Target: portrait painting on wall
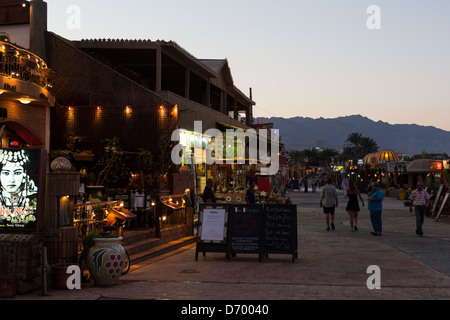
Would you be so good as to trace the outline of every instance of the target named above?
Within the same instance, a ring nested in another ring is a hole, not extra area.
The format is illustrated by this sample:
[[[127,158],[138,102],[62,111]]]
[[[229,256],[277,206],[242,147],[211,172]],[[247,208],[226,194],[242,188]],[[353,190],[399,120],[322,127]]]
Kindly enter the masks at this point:
[[[39,150],[28,150],[0,149],[0,185],[1,190],[0,195],[0,230],[3,228],[12,228],[16,229],[25,228],[33,228],[36,222],[38,194],[39,162]]]

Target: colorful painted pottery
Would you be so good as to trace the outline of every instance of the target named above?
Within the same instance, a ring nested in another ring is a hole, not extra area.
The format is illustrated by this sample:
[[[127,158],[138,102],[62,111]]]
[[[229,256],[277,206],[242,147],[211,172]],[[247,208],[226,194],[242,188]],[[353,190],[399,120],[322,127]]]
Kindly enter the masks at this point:
[[[120,243],[123,237],[119,237],[115,238],[94,238],[94,243],[89,252],[87,259],[87,263],[89,271],[94,280],[95,284],[101,286],[105,286],[117,284],[120,276],[125,265],[126,258],[124,249]]]

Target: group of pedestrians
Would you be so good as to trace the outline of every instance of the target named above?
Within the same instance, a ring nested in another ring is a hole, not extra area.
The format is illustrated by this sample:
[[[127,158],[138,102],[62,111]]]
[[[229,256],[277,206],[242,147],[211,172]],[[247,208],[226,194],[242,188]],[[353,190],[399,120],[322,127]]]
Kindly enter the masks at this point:
[[[372,182],[367,197],[367,207],[370,213],[370,218],[373,229],[371,234],[375,236],[382,236],[382,213],[384,196],[384,192],[381,190],[378,182]],[[328,178],[325,186],[321,189],[320,196],[320,206],[323,210],[328,231],[335,230],[335,210],[338,206],[338,200],[337,189],[332,183],[331,178]],[[431,196],[423,187],[422,183],[418,181],[417,188],[410,194],[410,212],[414,212],[412,208],[414,205],[416,218],[416,234],[422,237],[423,233],[422,227],[424,222],[424,217],[427,203]],[[358,214],[361,211],[359,201],[364,208],[365,203],[354,181],[350,181],[345,189],[345,196],[349,198],[345,210],[349,213],[351,231],[358,231]],[[218,200],[215,196],[213,189],[214,184],[212,179],[208,179],[203,194],[204,202],[209,203],[214,203]],[[256,204],[255,193],[255,182],[251,181],[247,190],[245,199],[247,204]]]
[[[371,187],[368,193],[367,203],[367,207],[370,213],[370,219],[374,230],[370,233],[375,236],[382,236],[382,211],[383,207],[384,193],[380,188],[378,182],[372,182]],[[320,207],[322,207],[327,227],[326,231],[335,230],[334,218],[335,210],[338,206],[337,188],[332,183],[332,179],[328,177],[326,185],[322,188],[320,196]],[[413,212],[412,206],[415,206],[416,224],[416,234],[422,237],[423,233],[422,228],[427,202],[430,198],[430,194],[424,189],[422,183],[417,183],[417,189],[413,191],[410,197],[410,212]],[[348,200],[345,210],[348,212],[350,220],[350,231],[358,231],[358,215],[361,210],[359,204],[359,200],[364,208],[365,203],[354,181],[350,181],[347,188],[345,194]]]

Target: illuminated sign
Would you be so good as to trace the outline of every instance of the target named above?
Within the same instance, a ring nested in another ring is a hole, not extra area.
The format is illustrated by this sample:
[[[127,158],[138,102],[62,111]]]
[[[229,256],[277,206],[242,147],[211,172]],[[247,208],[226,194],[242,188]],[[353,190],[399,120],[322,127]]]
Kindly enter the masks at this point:
[[[0,184],[1,188],[0,197],[0,228],[25,229],[34,228],[36,223],[38,204],[39,169],[40,167],[40,150],[0,149]]]
[[[10,140],[9,142],[9,146],[12,147],[19,147],[19,141],[15,140]]]
[[[430,170],[442,170],[443,168],[443,162],[441,161],[430,161]]]

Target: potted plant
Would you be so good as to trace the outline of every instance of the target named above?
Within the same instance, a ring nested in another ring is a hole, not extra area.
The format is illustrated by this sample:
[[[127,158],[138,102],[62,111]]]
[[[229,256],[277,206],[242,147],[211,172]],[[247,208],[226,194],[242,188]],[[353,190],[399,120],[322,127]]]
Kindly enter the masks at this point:
[[[116,187],[129,178],[129,170],[126,163],[126,153],[129,153],[121,150],[122,148],[117,137],[110,139],[106,139],[102,141],[105,143],[105,153],[101,160],[97,163],[96,168],[102,169],[98,174],[96,184],[98,186],[104,186],[108,187],[108,183],[110,184],[109,187]]]
[[[105,286],[117,284],[124,268],[126,264],[126,253],[120,242],[123,238],[114,234],[106,233],[90,233],[82,239],[83,248],[80,259],[85,261],[90,274],[97,286]]]
[[[72,152],[69,150],[63,150],[59,149],[57,150],[53,150],[49,152],[49,157],[50,159],[54,159],[60,157],[64,157],[70,159],[72,155]]]
[[[74,156],[74,160],[79,161],[91,161],[94,159],[94,155],[91,150],[83,150],[80,152],[78,152],[73,155]]]

